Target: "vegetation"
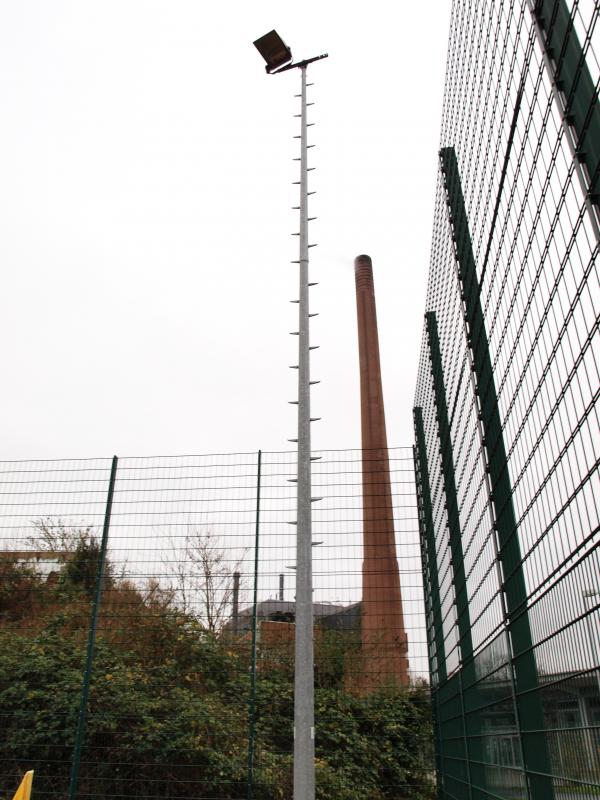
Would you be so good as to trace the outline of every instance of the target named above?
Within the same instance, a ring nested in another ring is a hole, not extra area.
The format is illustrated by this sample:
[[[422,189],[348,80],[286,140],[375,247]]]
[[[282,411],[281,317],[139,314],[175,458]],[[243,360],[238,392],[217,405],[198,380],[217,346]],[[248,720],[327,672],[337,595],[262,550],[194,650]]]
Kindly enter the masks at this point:
[[[193,615],[211,632],[217,633],[229,619],[234,590],[233,574],[240,573],[243,556],[232,564],[227,554],[219,545],[217,538],[211,531],[189,525],[187,530],[179,547],[173,542],[173,551],[180,550],[180,554],[175,556],[165,562],[165,570],[169,585],[179,607],[185,612]]]
[[[80,794],[101,797],[246,798],[250,645],[246,638],[211,630],[197,618],[175,606],[172,590],[163,590],[156,579],[143,588],[118,578],[109,564],[98,631],[79,786]],[[46,580],[25,564],[0,560],[0,754],[3,794],[10,796],[25,769],[36,768],[35,795],[66,795],[81,690],[90,608],[90,576],[97,566],[98,545],[91,531],[64,546],[72,554],[62,565],[58,579]],[[317,653],[316,740],[317,798],[335,800],[431,799],[431,737],[427,690],[389,691],[358,698],[344,689],[344,642],[339,633],[322,639]],[[293,675],[289,659],[262,652],[257,679],[254,797],[258,800],[286,800],[291,797],[293,730]]]

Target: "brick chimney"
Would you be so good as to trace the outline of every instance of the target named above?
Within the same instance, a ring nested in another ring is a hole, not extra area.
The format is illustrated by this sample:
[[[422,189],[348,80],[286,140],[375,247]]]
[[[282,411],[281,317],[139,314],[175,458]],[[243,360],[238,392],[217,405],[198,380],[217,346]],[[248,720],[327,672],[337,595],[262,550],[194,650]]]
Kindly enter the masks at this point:
[[[381,373],[375,298],[371,257],[361,254],[355,260],[355,272],[360,368],[363,498],[362,614],[361,623],[362,655],[362,674],[359,683],[361,692],[367,692],[390,684],[408,686],[407,636],[404,625],[400,581],[396,552],[390,474]]]

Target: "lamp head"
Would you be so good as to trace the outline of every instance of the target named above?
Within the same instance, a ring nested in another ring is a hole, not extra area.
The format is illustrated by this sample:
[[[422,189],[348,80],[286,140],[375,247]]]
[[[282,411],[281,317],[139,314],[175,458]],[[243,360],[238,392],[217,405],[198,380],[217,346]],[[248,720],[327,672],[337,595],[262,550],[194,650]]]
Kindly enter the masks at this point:
[[[284,42],[276,31],[273,30],[256,40],[254,44],[266,63],[266,71],[271,72],[278,69],[288,63],[292,60],[292,54],[291,50]]]

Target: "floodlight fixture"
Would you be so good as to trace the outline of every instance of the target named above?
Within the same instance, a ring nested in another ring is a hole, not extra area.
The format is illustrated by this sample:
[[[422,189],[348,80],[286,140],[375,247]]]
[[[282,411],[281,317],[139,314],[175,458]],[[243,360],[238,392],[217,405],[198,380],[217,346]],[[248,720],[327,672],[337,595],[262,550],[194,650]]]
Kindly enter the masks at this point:
[[[269,73],[289,63],[292,59],[292,54],[291,50],[285,43],[276,31],[272,30],[258,39],[253,43],[265,61],[266,63],[266,71]]]

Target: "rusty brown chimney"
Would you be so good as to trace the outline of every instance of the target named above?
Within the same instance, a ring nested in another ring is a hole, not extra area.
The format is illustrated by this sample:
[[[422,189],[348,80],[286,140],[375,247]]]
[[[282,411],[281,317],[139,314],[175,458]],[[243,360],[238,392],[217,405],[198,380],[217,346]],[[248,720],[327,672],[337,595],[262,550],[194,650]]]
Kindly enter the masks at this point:
[[[404,625],[399,573],[396,552],[389,462],[380,363],[377,321],[371,257],[360,254],[355,260],[355,272],[360,369],[362,449],[363,506],[362,628],[363,674],[360,682],[362,691],[378,688],[387,684],[408,685],[407,637]]]

